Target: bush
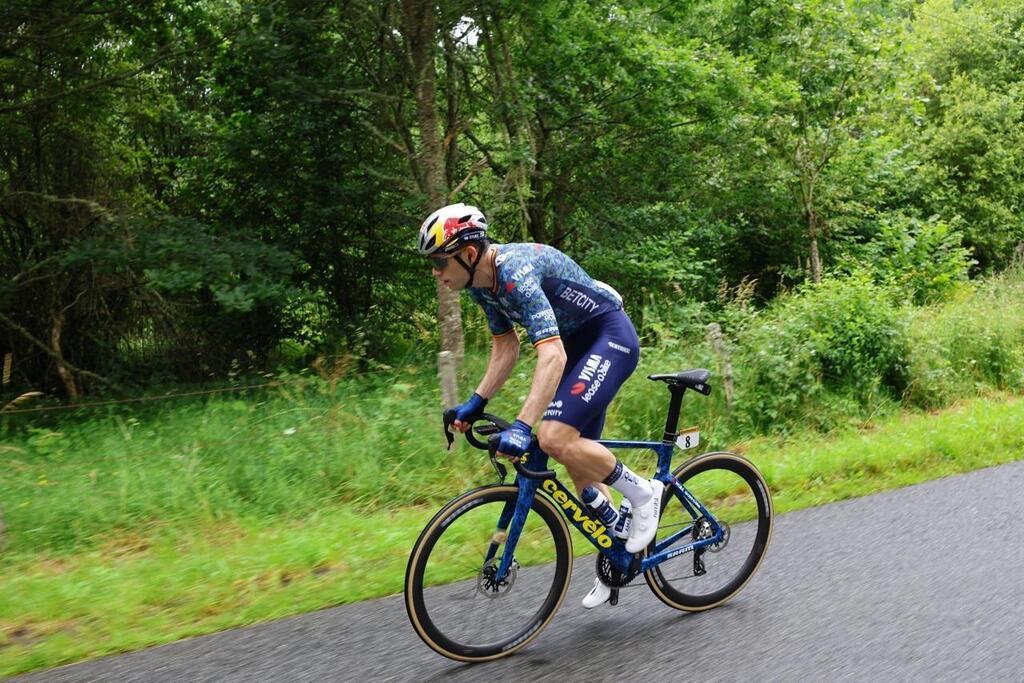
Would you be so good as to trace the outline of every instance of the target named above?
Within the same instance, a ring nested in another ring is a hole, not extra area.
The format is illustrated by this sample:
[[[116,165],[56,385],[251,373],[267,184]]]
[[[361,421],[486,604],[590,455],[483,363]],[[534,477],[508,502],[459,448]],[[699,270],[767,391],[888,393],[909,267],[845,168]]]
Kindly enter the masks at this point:
[[[794,294],[784,296],[750,323],[738,338],[737,375],[737,409],[756,431],[780,431],[797,422],[825,427],[820,409],[828,397],[866,406],[885,396],[899,396],[905,387],[907,347],[905,315],[895,303],[891,290],[873,283],[868,275],[859,274],[841,278],[828,279],[818,285],[806,285]]]
[[[918,304],[934,303],[949,298],[961,284],[967,281],[970,268],[976,263],[968,249],[962,246],[963,234],[946,222],[933,219],[925,221],[896,214],[883,217],[878,232],[869,243],[854,249],[851,261],[870,274],[876,283],[897,288],[909,299]]]
[[[919,308],[912,313],[910,328],[911,352],[909,359],[909,382],[905,399],[910,404],[922,407],[934,407],[944,405],[959,397],[975,394],[989,388],[1019,390],[1024,388],[1024,310],[1019,303],[1024,300],[1024,270],[1018,267],[977,285],[964,287],[960,296],[944,305]]]

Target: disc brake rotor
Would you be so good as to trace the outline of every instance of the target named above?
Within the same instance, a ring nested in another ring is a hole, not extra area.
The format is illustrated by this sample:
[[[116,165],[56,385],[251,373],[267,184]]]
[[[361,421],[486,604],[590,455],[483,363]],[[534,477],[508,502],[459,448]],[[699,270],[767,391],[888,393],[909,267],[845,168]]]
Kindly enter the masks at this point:
[[[518,561],[513,560],[504,579],[500,581],[495,580],[499,562],[498,558],[494,557],[488,562],[477,576],[477,592],[490,599],[494,599],[509,592],[514,585],[519,567]]]

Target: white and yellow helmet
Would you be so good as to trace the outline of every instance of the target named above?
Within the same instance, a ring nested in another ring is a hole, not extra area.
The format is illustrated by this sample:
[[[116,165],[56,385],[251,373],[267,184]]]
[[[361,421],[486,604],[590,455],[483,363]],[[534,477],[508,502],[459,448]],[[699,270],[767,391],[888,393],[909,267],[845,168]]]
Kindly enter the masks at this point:
[[[486,238],[487,234],[487,222],[485,216],[477,207],[460,203],[443,207],[431,213],[420,227],[418,241],[418,252],[424,256],[453,254],[469,242]]]

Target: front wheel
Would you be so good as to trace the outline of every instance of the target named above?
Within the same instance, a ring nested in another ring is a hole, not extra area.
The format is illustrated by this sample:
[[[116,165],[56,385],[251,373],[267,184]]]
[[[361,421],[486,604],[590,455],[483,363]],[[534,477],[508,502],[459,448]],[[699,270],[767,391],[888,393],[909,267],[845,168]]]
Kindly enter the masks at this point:
[[[405,582],[405,604],[414,629],[427,645],[444,656],[461,661],[480,662],[508,655],[527,645],[548,623],[561,604],[569,584],[572,559],[571,540],[565,522],[549,499],[536,494],[515,548],[513,565],[505,578],[496,581],[495,572],[503,554],[508,527],[519,491],[515,486],[488,486],[468,492],[450,502],[429,522],[413,548],[407,568]]]
[[[680,491],[667,487],[663,497],[657,537],[647,552],[680,546],[715,536],[717,529],[721,529],[721,540],[703,549],[678,555],[645,572],[645,579],[656,596],[671,607],[687,611],[700,611],[721,605],[741,590],[760,565],[770,540],[773,514],[772,503],[766,482],[760,473],[750,462],[738,455],[726,452],[714,452],[699,456],[681,465],[673,473],[677,480],[710,515],[705,515],[688,503]]]

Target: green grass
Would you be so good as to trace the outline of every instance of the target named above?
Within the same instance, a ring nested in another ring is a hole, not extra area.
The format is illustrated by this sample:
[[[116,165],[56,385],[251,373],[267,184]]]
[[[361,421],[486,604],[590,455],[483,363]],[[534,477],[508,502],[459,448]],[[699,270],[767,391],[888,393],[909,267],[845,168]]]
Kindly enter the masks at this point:
[[[211,516],[199,521],[155,522],[143,531],[109,531],[75,552],[7,553],[0,566],[0,674],[6,675],[149,646],[195,635],[399,592],[408,551],[436,507],[425,505],[369,512],[357,503],[288,516],[219,518]],[[807,434],[785,438],[757,438],[736,445],[762,469],[771,485],[777,512],[785,512],[1024,458],[1024,401],[1004,394],[969,400],[941,412],[894,415],[834,436]],[[485,462],[477,458],[463,478],[479,483],[491,477]],[[579,536],[573,538],[578,556],[589,551]]]
[[[494,478],[482,454],[461,443],[449,453],[442,448],[436,375],[430,362],[354,374],[344,362],[313,375],[282,375],[276,389],[111,406],[68,413],[0,416],[0,505],[7,528],[0,568],[0,674],[29,670],[398,591],[407,551],[431,512],[456,493]],[[737,402],[730,411],[720,390],[708,398],[687,396],[682,425],[699,424],[706,449],[735,447],[756,461],[772,484],[779,512],[814,505],[1021,458],[1024,435],[1022,408],[1015,398],[1024,388],[1024,271],[1020,267],[984,281],[964,284],[948,301],[924,307],[874,306],[874,297],[887,293],[866,282],[806,288],[760,312],[729,304],[719,312],[733,350]],[[638,369],[608,411],[606,438],[659,439],[669,393],[645,374],[694,367],[717,369],[718,360],[703,339],[704,319],[667,307],[667,318],[651,323],[657,346],[643,348]],[[510,418],[528,394],[532,370],[530,349],[489,409]],[[480,334],[473,335],[460,383],[466,393],[484,370]],[[638,471],[650,470],[649,454],[622,451],[621,458]],[[484,330],[480,312],[469,311],[467,327]],[[879,349],[887,349],[883,366],[875,364]]]

